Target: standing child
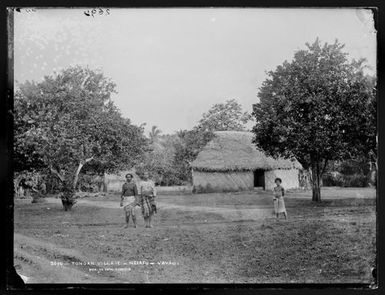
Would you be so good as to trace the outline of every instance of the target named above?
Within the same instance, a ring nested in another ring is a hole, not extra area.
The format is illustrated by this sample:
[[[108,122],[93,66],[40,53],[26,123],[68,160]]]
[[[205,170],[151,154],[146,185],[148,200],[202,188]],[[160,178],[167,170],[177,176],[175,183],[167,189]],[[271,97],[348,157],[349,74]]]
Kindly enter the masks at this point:
[[[276,216],[276,218],[278,218],[280,213],[283,213],[285,217],[286,220],[287,218],[287,214],[284,201],[285,190],[284,189],[281,185],[282,181],[280,178],[276,178],[275,180],[276,188],[275,186],[273,190],[274,194],[274,199],[273,197],[274,203],[274,208]]]

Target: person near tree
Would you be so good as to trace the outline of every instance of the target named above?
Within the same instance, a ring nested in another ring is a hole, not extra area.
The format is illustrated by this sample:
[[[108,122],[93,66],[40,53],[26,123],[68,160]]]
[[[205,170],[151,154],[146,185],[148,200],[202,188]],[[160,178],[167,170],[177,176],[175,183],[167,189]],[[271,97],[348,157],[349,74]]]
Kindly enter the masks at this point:
[[[120,207],[123,207],[125,214],[125,219],[126,223],[125,227],[126,229],[129,225],[130,217],[132,218],[133,224],[136,229],[136,214],[135,210],[136,206],[139,206],[138,193],[137,187],[135,183],[133,181],[133,175],[129,173],[126,176],[126,182],[123,184],[122,189],[122,193],[121,198]]]
[[[143,181],[140,182],[139,189],[139,193],[141,198],[140,205],[141,203],[142,212],[145,222],[145,227],[147,228],[151,228],[152,226],[152,218],[155,213],[157,213],[157,207],[155,202],[156,192],[155,184],[151,179],[150,181],[148,172],[144,172],[143,177]]]
[[[274,198],[273,197],[274,205],[274,209],[276,216],[276,218],[278,218],[280,213],[284,213],[283,214],[286,220],[287,218],[287,214],[284,201],[285,190],[281,185],[282,181],[280,178],[276,178],[275,181],[276,186],[273,188]]]

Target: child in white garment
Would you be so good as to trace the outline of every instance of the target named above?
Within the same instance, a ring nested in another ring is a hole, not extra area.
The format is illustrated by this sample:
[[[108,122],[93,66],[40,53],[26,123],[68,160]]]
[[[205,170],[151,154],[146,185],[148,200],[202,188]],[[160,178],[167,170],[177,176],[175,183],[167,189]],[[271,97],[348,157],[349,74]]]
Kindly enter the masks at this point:
[[[276,218],[278,218],[280,213],[283,213],[286,220],[287,218],[287,214],[284,201],[285,190],[284,189],[281,185],[282,181],[280,178],[276,178],[275,180],[276,188],[275,186],[273,190],[274,194],[273,202],[274,200],[274,208],[276,216]]]

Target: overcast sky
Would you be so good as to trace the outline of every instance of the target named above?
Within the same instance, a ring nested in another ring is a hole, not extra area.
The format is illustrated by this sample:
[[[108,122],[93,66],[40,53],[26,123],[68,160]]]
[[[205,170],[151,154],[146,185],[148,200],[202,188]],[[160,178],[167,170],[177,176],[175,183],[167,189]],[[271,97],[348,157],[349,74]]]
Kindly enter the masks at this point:
[[[71,65],[79,64],[100,69],[117,84],[118,93],[112,98],[123,114],[136,124],[147,123],[147,131],[154,124],[167,134],[180,129],[190,129],[212,105],[230,99],[237,99],[247,111],[251,111],[252,104],[258,101],[257,92],[266,76],[266,71],[272,70],[286,60],[291,60],[296,50],[303,49],[306,42],[312,42],[318,37],[324,42],[333,42],[336,38],[346,45],[345,50],[354,58],[366,58],[374,73],[376,64],[376,38],[371,11],[359,9],[209,9],[110,9],[109,13],[97,14],[93,17],[84,15],[85,9],[42,9],[31,12],[23,11],[15,13],[14,29],[15,43],[14,57],[16,81],[41,80],[43,76]]]

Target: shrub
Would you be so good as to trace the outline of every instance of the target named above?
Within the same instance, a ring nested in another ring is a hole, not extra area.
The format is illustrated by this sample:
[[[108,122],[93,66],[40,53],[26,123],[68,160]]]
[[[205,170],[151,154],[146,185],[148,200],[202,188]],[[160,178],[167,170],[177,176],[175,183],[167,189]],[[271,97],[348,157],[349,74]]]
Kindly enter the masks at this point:
[[[344,187],[364,187],[368,186],[368,180],[367,176],[359,174],[354,174],[352,175],[345,175],[344,178]]]
[[[77,188],[84,192],[98,192],[102,190],[103,182],[103,181],[102,177],[96,174],[80,174],[79,177]]]
[[[323,186],[344,186],[344,176],[338,173],[327,173],[322,177]]]
[[[38,171],[21,171],[14,174],[14,193],[16,198],[34,197],[34,195],[44,196],[46,193],[46,185],[45,183],[46,179],[45,175]]]
[[[196,194],[203,193],[210,193],[215,191],[211,185],[209,184],[208,184],[205,186],[200,185],[194,186],[193,185],[192,193]]]
[[[369,185],[369,180],[367,176],[361,174],[345,175],[338,173],[326,173],[323,177],[322,181],[324,186],[331,186],[352,187],[365,187]]]

